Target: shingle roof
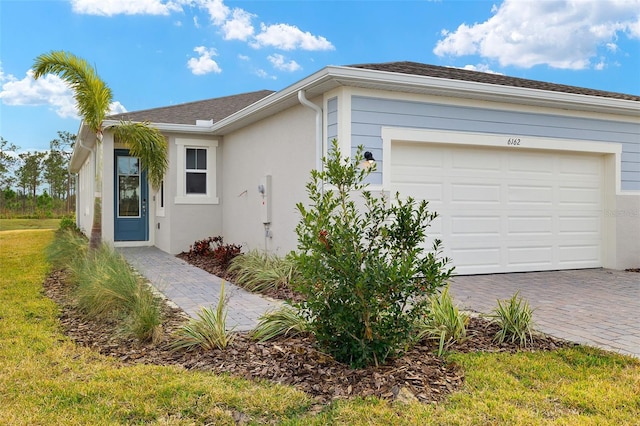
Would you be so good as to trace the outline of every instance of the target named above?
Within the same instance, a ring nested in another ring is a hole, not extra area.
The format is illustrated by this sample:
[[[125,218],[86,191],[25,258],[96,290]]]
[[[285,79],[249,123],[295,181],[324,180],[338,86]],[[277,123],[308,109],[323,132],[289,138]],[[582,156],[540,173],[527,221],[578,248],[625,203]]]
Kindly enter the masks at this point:
[[[525,88],[594,96],[618,99],[636,101],[640,101],[640,96],[591,89],[513,77],[502,75],[461,69],[457,68],[437,66],[407,61],[399,62],[376,63],[348,65],[347,67],[391,72],[456,80],[460,80],[506,86]]]
[[[146,121],[157,123],[186,124],[196,125],[196,120],[211,120],[215,123],[273,93],[273,91],[267,90],[251,92],[241,94],[210,99],[151,109],[129,112],[108,116],[107,119],[139,122]]]
[[[347,65],[346,67],[431,77],[446,79],[541,90],[593,96],[640,102],[640,96],[545,82],[449,67],[445,67],[407,61]],[[140,121],[149,121],[155,123],[163,123],[195,125],[197,120],[211,120],[215,123],[270,95],[275,92],[268,90],[257,91],[163,107],[112,115],[106,118],[111,120]]]

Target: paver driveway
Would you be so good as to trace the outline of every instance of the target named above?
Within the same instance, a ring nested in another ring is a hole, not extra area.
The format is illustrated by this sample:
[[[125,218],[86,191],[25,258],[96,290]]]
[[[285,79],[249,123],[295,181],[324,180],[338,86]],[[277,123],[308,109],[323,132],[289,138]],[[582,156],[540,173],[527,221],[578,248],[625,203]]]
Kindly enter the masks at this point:
[[[640,358],[640,273],[601,269],[576,270],[461,276],[453,278],[450,287],[450,292],[461,307],[483,313],[490,313],[497,304],[497,299],[509,299],[518,291],[535,310],[533,316],[537,329],[550,335],[578,343],[590,345]]]

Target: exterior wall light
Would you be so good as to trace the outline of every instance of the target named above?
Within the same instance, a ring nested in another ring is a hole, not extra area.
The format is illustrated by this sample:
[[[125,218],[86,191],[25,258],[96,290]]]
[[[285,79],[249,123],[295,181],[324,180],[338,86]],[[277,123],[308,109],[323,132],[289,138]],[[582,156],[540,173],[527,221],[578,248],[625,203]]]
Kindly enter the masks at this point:
[[[364,161],[360,164],[360,168],[367,169],[373,166],[376,160],[374,158],[371,152],[367,150],[364,154]]]
[[[375,160],[371,152],[370,151],[366,151],[364,154],[364,158],[371,166],[374,162],[375,164]]]

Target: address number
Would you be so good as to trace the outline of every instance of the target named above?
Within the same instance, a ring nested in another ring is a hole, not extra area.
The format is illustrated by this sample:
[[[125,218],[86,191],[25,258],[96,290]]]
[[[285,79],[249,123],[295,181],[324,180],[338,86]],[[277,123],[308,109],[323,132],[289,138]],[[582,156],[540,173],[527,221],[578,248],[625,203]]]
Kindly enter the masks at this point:
[[[509,138],[507,141],[507,145],[510,145],[517,146],[521,145],[521,139],[519,138]]]

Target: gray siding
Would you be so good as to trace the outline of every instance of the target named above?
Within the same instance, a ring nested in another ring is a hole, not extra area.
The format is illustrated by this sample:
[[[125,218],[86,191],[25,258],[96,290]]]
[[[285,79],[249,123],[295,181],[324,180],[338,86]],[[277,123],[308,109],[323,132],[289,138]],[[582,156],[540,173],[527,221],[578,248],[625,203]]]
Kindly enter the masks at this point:
[[[327,142],[329,142],[337,137],[338,133],[338,104],[337,97],[333,97],[327,101]]]
[[[640,190],[640,123],[631,123],[579,118],[561,117],[552,115],[505,111],[488,110],[479,108],[465,107],[357,96],[352,96],[352,150],[360,144],[373,153],[377,161],[378,175],[373,177],[372,183],[382,183],[382,150],[381,127],[385,126],[457,131],[495,133],[518,136],[531,136],[622,143],[622,190]]]

